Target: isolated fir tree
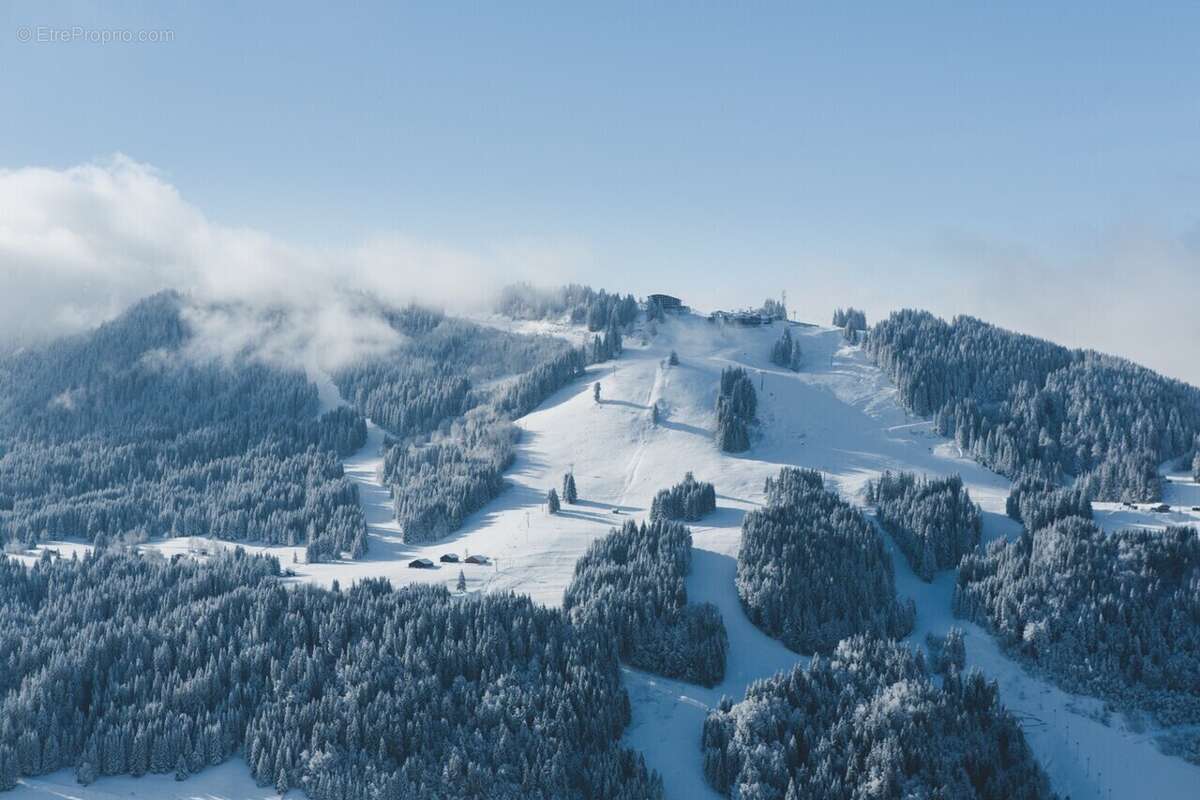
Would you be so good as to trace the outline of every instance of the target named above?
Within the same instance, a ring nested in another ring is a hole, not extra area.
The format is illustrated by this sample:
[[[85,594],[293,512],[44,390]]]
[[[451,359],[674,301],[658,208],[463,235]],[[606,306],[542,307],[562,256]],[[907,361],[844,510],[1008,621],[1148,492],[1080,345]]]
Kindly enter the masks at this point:
[[[280,766],[274,785],[275,791],[280,795],[286,794],[289,789],[287,770],[285,766]]]
[[[557,491],[552,487],[547,494],[547,509],[548,513],[553,514],[558,513],[561,507],[559,497]]]
[[[670,353],[668,360],[668,364],[671,366],[675,366],[679,365],[680,361],[677,352],[673,349]]]
[[[569,472],[564,474],[562,482],[562,500],[569,504],[575,504],[578,499],[576,484],[573,473]]]
[[[456,583],[456,590],[461,593],[465,593],[467,588],[465,574],[461,568]]]
[[[595,403],[600,403],[601,385],[599,381],[598,381],[593,384],[593,398]]]

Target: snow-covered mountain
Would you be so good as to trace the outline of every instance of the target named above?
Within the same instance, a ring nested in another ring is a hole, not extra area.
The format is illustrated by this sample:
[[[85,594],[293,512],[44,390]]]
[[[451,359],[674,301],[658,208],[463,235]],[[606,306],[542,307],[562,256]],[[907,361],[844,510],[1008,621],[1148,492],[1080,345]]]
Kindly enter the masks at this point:
[[[704,780],[698,743],[705,715],[725,695],[739,700],[752,682],[806,660],[750,624],[739,601],[734,580],[743,516],[764,503],[764,482],[786,464],[816,469],[845,500],[862,506],[864,485],[887,471],[908,471],[931,476],[959,475],[983,513],[983,541],[1020,536],[1021,526],[1004,514],[1011,482],[964,456],[955,443],[934,433],[931,422],[906,413],[890,380],[837,328],[781,322],[754,328],[715,324],[700,316],[684,314],[641,325],[626,341],[621,359],[589,366],[586,377],[560,389],[516,423],[522,431],[504,491],[453,533],[429,544],[405,544],[392,512],[390,493],[381,480],[384,431],[369,421],[366,445],[343,460],[346,475],[355,483],[370,539],[364,559],[304,563],[304,546],[244,545],[248,551],[274,553],[299,581],[346,585],[367,577],[386,577],[396,586],[422,581],[454,588],[461,569],[470,592],[518,592],[548,606],[558,606],[578,560],[592,542],[628,519],[645,519],[654,494],[690,473],[717,486],[717,511],[692,527],[694,547],[687,589],[690,601],[714,603],[724,618],[730,645],[725,679],[712,690],[624,668],[634,716],[623,740],[662,775],[668,798],[717,797]],[[922,647],[928,634],[945,634],[953,624],[965,629],[967,662],[999,682],[1002,700],[1018,717],[1036,756],[1058,794],[1074,797],[1193,797],[1200,786],[1200,766],[1161,753],[1148,730],[1104,712],[1099,701],[1065,693],[1007,656],[988,632],[951,614],[954,571],[941,572],[931,584],[918,579],[889,536],[885,538],[896,572],[897,593],[916,602],[916,626],[907,641]],[[731,365],[749,369],[758,392],[758,422],[749,451],[723,454],[714,444],[716,395],[721,371]],[[183,784],[155,786],[159,796],[261,797],[267,794],[225,766],[194,776]],[[60,775],[29,779],[11,796],[23,799],[64,793],[86,800],[128,795],[131,779],[111,777],[81,789]],[[1107,529],[1137,525],[1162,527],[1163,514],[1098,503],[1096,521]],[[768,354],[786,325],[804,356],[798,373],[772,364]],[[1200,523],[1200,512],[1187,510],[1196,488],[1182,477],[1167,486],[1176,505],[1170,523]],[[546,493],[573,472],[581,499],[551,516],[545,509]],[[583,339],[578,327],[540,322],[515,324],[516,329]],[[194,551],[198,540],[183,536],[142,545],[169,555]],[[487,564],[442,564],[445,553],[487,555]],[[336,404],[332,383],[323,382],[322,402]],[[433,561],[433,569],[411,569],[409,562],[422,557]]]

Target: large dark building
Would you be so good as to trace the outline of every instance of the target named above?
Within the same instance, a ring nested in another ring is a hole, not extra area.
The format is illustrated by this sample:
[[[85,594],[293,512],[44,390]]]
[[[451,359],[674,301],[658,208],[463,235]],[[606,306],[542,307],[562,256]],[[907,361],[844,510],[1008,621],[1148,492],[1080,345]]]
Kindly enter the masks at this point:
[[[682,301],[676,297],[664,294],[652,294],[647,297],[647,303],[656,303],[663,311],[678,311],[683,308]]]

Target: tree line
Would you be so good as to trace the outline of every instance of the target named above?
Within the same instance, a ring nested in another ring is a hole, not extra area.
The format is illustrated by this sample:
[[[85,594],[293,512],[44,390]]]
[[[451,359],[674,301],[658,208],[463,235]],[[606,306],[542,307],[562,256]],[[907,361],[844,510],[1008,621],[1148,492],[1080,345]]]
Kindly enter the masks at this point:
[[[514,319],[545,320],[563,320],[576,325],[586,325],[589,331],[600,331],[612,327],[626,329],[636,321],[640,309],[637,299],[631,294],[622,295],[582,285],[572,284],[552,288],[536,287],[526,282],[504,287],[496,304],[496,311]]]
[[[543,399],[583,374],[587,362],[581,350],[569,348],[502,387],[458,418],[442,421],[437,430],[423,437],[388,440],[382,472],[392,491],[394,508],[405,542],[416,543],[435,540],[460,527],[466,517],[498,495],[505,486],[503,474],[512,462],[520,431],[512,421],[534,409]]]
[[[905,405],[921,416],[932,416],[938,433],[954,437],[960,447],[988,467],[1014,479],[1029,474],[1059,483],[1071,480],[1092,499],[1126,501],[1158,499],[1161,489],[1157,465],[1189,453],[1200,430],[1200,389],[1163,376],[1119,358],[1090,351],[1068,349],[1037,338],[1013,333],[970,317],[958,316],[948,323],[924,311],[904,310],[875,325],[866,344],[867,352],[895,382]]]
[[[866,330],[867,326],[866,316],[864,311],[850,307],[843,309],[835,309],[832,318],[832,324],[834,327],[858,331]]]
[[[30,569],[11,559],[0,559],[0,788],[13,788],[17,779],[71,767],[84,784],[101,775],[174,773],[179,779],[238,754],[245,758],[256,781],[281,793],[297,787],[315,800],[408,800],[412,798],[662,798],[661,780],[618,740],[631,712],[621,683],[616,650],[600,628],[571,625],[564,614],[508,593],[457,599],[438,586],[393,590],[384,579],[366,579],[348,590],[282,585],[278,561],[236,550],[202,561],[111,551],[71,560],[44,558]]]

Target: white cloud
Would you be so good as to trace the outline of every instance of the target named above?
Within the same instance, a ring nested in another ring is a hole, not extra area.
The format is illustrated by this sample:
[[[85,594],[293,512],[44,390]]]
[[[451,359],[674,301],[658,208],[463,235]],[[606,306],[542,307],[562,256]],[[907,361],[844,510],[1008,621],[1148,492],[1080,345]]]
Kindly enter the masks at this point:
[[[387,346],[389,331],[356,311],[350,293],[366,293],[396,304],[415,299],[459,309],[482,304],[500,285],[519,279],[554,284],[587,277],[593,255],[573,244],[515,240],[471,249],[385,232],[347,248],[300,247],[257,230],[213,224],[153,168],[119,155],[107,161],[62,169],[26,168],[0,171],[0,345],[79,330],[114,316],[138,298],[164,288],[178,288],[203,301],[245,303],[252,311],[235,319],[231,311],[195,312],[194,322],[204,330],[206,346],[225,353],[254,344],[260,354],[328,368],[355,355]],[[898,307],[922,307],[947,317],[962,313],[1063,343],[1115,353],[1200,386],[1200,313],[1200,226],[1184,237],[1146,228],[1108,229],[1049,251],[1035,243],[1015,243],[964,233],[943,236],[926,247],[898,246],[879,252],[845,247],[839,257],[811,255],[786,268],[755,268],[753,252],[736,266],[687,272],[687,300],[725,307],[736,294],[756,303],[782,285],[793,289],[791,301],[808,318],[826,322],[834,304],[864,306],[874,320]],[[661,290],[663,271],[621,272],[620,259],[612,258],[613,288]],[[259,312],[276,306],[298,310],[296,331],[269,326]]]
[[[397,305],[414,300],[458,308],[479,307],[502,283],[552,274],[559,278],[577,268],[587,254],[562,246],[523,242],[501,243],[478,252],[387,232],[352,247],[325,249],[292,245],[260,231],[213,224],[153,168],[118,155],[108,161],[63,169],[27,168],[0,171],[0,334],[12,343],[81,330],[112,317],[139,298],[166,288],[182,290],[201,303],[237,303],[233,306],[191,310],[192,321],[206,335],[198,348],[216,355],[253,348],[260,356],[301,362],[327,369],[363,352],[386,347],[395,335],[381,321],[365,318],[352,299],[363,292]],[[289,308],[296,325],[287,327],[263,313],[265,309]]]

